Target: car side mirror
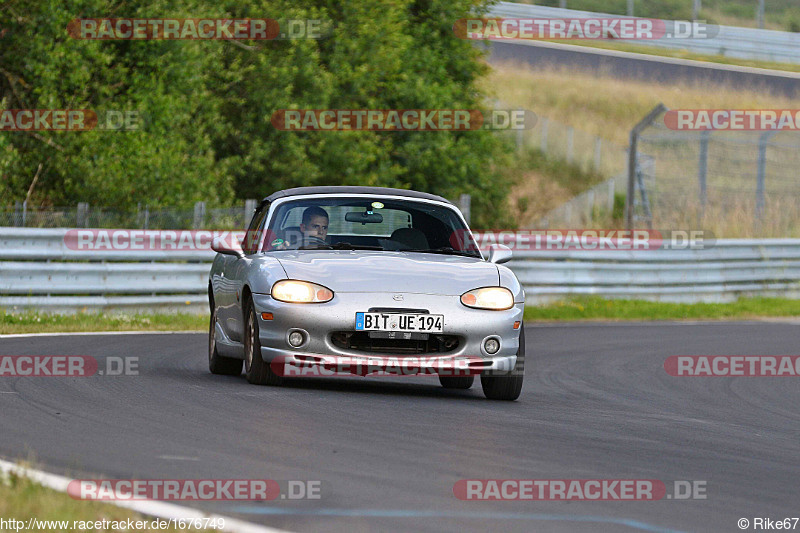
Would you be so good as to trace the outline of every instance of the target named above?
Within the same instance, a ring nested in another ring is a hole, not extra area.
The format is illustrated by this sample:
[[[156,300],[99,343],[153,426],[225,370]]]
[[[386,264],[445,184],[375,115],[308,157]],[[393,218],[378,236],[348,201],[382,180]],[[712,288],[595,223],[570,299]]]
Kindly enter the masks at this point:
[[[225,243],[218,241],[212,242],[211,249],[216,252],[221,254],[234,256],[238,258],[244,258],[245,255],[237,239],[235,239],[230,243]]]
[[[499,264],[505,263],[511,260],[512,256],[512,250],[508,247],[504,245],[494,244],[490,246],[489,252],[488,261],[492,263]]]

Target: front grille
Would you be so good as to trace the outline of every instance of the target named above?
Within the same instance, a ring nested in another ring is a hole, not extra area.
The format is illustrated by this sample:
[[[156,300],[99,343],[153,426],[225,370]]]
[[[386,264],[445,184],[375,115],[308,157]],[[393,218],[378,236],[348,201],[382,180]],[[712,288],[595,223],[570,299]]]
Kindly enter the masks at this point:
[[[430,334],[427,340],[403,339],[373,338],[366,332],[336,332],[331,335],[331,341],[336,347],[346,350],[372,353],[393,354],[449,353],[457,350],[461,342],[460,337],[452,335]]]

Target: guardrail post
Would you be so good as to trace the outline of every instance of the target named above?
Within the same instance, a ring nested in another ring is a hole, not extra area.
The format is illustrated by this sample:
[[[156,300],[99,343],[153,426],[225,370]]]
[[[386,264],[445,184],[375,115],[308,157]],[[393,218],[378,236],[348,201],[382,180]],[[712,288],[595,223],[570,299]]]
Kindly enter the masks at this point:
[[[201,201],[195,202],[194,210],[193,225],[193,229],[200,229],[203,227],[206,213],[206,203]]]
[[[244,223],[243,228],[248,228],[256,209],[258,204],[257,200],[253,199],[246,199],[244,206]]]
[[[81,228],[87,227],[88,219],[89,204],[85,202],[79,202],[77,208],[77,212],[76,227]]]

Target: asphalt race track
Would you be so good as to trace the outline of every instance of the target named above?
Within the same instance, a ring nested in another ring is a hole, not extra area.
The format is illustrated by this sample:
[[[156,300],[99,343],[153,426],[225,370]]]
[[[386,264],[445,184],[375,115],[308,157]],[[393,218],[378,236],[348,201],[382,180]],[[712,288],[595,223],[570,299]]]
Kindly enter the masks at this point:
[[[708,83],[718,85],[766,91],[791,97],[796,96],[800,91],[800,73],[753,68],[616,51],[566,44],[535,41],[520,41],[516,42],[491,42],[490,63],[523,63],[534,67],[555,66],[597,73],[609,74],[624,79],[633,79],[667,83],[679,81],[701,84]]]
[[[207,372],[206,334],[89,335],[0,338],[0,355],[91,355],[103,364],[106,357],[139,357],[139,375],[114,377],[0,377],[0,456],[12,460],[33,456],[41,469],[72,477],[160,479],[233,479],[318,480],[323,483],[320,501],[220,502],[193,504],[216,512],[291,531],[706,531],[739,531],[737,519],[800,517],[800,378],[671,377],[662,364],[669,355],[797,355],[800,324],[788,322],[543,325],[528,327],[526,385],[520,400],[513,403],[486,401],[477,384],[469,391],[446,391],[432,378],[307,379],[281,388],[251,386],[243,378],[213,376]],[[707,499],[643,501],[461,501],[453,496],[454,482],[469,479],[663,479],[671,493],[674,480],[706,481]]]

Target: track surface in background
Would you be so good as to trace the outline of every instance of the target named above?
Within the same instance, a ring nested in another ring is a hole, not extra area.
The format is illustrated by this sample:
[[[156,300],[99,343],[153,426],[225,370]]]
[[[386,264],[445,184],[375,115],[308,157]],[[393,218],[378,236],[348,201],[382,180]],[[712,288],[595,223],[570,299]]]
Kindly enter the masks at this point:
[[[34,455],[42,469],[74,477],[139,478],[261,478],[323,481],[321,501],[213,502],[192,505],[275,527],[298,531],[703,531],[737,531],[738,518],[799,516],[797,493],[800,476],[800,381],[796,378],[683,378],[667,376],[662,364],[669,355],[797,355],[800,324],[753,322],[701,324],[572,324],[528,326],[527,378],[522,397],[515,403],[486,401],[477,384],[469,391],[446,391],[433,378],[304,380],[281,388],[251,386],[244,379],[214,376],[207,372],[205,334],[97,335],[0,339],[0,355],[90,355],[98,358],[139,356],[140,375],[123,377],[56,378],[52,377],[0,378],[0,456],[12,460]],[[707,500],[634,502],[465,502],[453,497],[453,483],[464,478],[583,479],[650,479],[707,481]]]
[[[702,85],[708,83],[740,89],[757,89],[791,97],[800,94],[800,73],[748,68],[709,62],[692,61],[640,54],[634,54],[567,44],[528,41],[524,42],[491,42],[490,63],[515,63],[527,64],[535,68],[550,67],[554,66],[610,75],[624,79],[655,81],[666,84],[686,82]]]

